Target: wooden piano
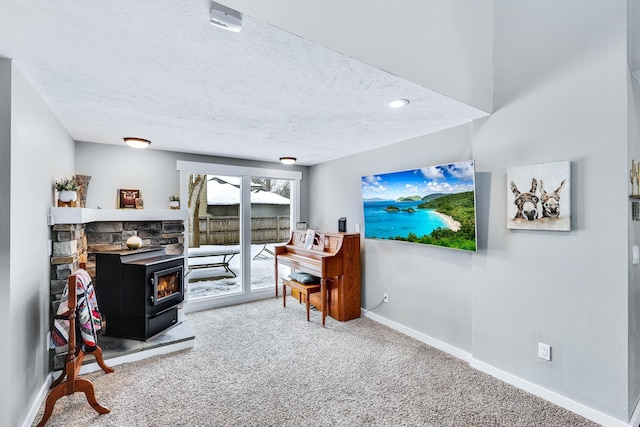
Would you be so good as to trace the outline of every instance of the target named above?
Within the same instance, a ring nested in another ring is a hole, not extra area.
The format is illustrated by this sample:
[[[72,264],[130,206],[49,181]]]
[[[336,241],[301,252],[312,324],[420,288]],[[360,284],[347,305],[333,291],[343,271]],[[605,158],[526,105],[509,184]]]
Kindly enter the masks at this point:
[[[306,231],[292,231],[291,237],[285,246],[275,246],[275,261],[276,297],[278,297],[278,265],[290,266],[292,270],[310,273],[321,278],[321,291],[310,295],[309,301],[317,308],[322,309],[322,320],[323,326],[327,314],[339,321],[345,321],[360,317],[361,311],[361,274],[360,251],[360,235],[356,233],[346,233],[316,232],[316,238],[311,248],[305,248]]]

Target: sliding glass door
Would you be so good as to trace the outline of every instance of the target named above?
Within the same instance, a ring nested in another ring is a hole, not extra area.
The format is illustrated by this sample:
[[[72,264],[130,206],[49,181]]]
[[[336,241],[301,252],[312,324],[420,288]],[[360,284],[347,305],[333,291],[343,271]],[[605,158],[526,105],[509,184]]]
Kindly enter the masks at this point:
[[[187,260],[189,269],[186,281],[186,312],[266,298],[275,295],[274,258],[275,246],[288,241],[292,224],[299,220],[299,193],[301,172],[284,170],[254,168],[178,161],[178,168],[181,173],[181,199],[187,201],[189,212]]]
[[[200,298],[218,297],[242,293],[242,272],[240,265],[242,250],[240,243],[240,223],[241,177],[220,175],[189,174],[190,190],[190,198],[197,197],[196,206],[192,207],[197,211],[197,219],[195,214],[189,216],[189,229],[190,233],[188,253],[188,301]],[[202,181],[201,188],[193,188],[198,182],[199,176]]]
[[[285,243],[289,240],[291,227],[291,189],[294,183],[290,180],[286,180],[260,177],[254,177],[250,180],[252,185],[251,196],[251,242],[252,246],[251,269],[251,290],[274,289],[274,246]]]

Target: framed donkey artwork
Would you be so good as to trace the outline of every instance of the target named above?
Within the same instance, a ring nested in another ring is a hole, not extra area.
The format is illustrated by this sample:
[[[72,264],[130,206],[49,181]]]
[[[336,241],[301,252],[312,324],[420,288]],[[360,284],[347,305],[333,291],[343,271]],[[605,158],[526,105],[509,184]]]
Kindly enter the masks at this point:
[[[507,228],[512,229],[571,231],[571,166],[569,161],[562,161],[512,168],[507,169]]]

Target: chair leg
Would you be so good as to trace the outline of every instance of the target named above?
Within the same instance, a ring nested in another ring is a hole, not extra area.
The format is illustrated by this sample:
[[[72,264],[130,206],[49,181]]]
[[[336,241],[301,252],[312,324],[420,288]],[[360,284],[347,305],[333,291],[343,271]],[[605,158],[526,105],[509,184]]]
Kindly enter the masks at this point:
[[[286,286],[283,281],[282,289],[283,299],[283,307],[286,307]]]
[[[321,284],[321,291],[322,313],[322,324],[323,328],[325,326],[325,322],[328,309],[328,296],[327,296],[329,279],[322,279]]]

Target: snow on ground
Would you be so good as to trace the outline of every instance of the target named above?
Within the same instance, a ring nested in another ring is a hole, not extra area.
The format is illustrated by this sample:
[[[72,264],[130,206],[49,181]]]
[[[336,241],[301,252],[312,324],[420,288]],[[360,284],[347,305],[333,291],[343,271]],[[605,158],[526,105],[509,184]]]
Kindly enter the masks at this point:
[[[241,290],[240,253],[229,260],[229,267],[238,277],[234,277],[222,267],[206,268],[192,270],[187,277],[188,281],[188,294],[190,299],[242,292]],[[251,246],[251,289],[271,288],[275,287],[274,278],[274,256],[264,251],[260,252],[264,247],[263,243]],[[197,261],[219,262],[222,258],[218,256],[201,258]],[[278,273],[283,278],[290,273],[289,267],[281,266]],[[214,245],[213,249],[239,249],[239,246],[226,246]],[[267,244],[267,248],[273,252],[273,245]],[[200,246],[204,249],[208,246]]]

